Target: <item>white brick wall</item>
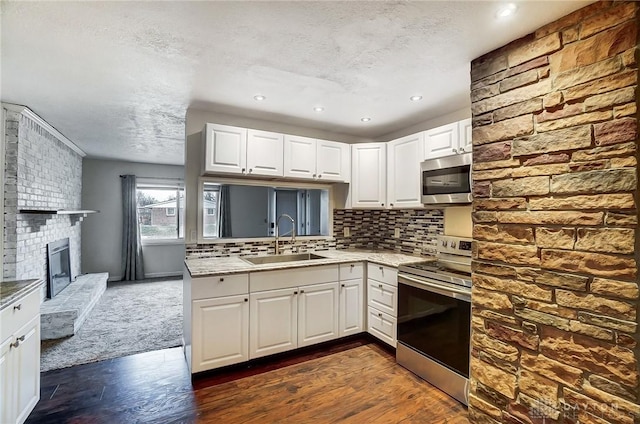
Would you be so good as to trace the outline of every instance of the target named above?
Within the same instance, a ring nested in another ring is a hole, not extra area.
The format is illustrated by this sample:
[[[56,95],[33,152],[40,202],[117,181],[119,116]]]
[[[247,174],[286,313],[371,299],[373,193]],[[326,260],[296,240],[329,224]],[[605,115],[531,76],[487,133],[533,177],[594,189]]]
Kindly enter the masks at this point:
[[[32,119],[19,113],[8,111],[5,128],[6,138],[4,204],[5,208],[4,249],[3,267],[5,279],[47,278],[47,260],[46,247],[47,243],[68,237],[70,241],[70,252],[72,273],[75,277],[81,271],[81,226],[77,217],[66,215],[30,215],[17,213],[21,209],[81,209],[82,157],[76,153]]]

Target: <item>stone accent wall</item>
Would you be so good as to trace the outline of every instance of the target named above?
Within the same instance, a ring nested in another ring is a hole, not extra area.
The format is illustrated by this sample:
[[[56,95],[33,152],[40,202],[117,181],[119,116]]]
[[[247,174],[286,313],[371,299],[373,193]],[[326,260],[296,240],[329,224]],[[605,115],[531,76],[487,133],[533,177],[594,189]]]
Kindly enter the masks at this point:
[[[292,245],[285,236],[281,244],[283,253],[315,251],[356,248],[365,249],[382,249],[420,255],[428,255],[435,254],[436,236],[443,233],[443,210],[408,210],[333,210],[333,227],[334,237],[330,239],[314,240],[298,240]],[[233,242],[221,244],[202,244],[186,246],[186,257],[242,256],[274,253],[274,241],[252,241],[250,242]],[[344,237],[344,227],[349,227],[350,237]],[[395,228],[400,228],[400,237],[394,238]]]
[[[19,209],[80,209],[82,169],[82,157],[67,146],[35,121],[21,113],[8,110],[5,127],[6,141],[5,165],[4,206],[5,213],[3,273],[5,279],[47,278],[47,258],[46,243],[69,237],[72,276],[80,275],[81,257],[81,237],[79,218],[67,215],[36,215],[20,214]]]
[[[637,69],[638,6],[636,2],[596,2],[474,61],[471,66],[474,158],[474,238],[471,385],[468,412],[473,423],[640,423],[638,358],[638,313],[639,297],[636,247],[638,243]]]

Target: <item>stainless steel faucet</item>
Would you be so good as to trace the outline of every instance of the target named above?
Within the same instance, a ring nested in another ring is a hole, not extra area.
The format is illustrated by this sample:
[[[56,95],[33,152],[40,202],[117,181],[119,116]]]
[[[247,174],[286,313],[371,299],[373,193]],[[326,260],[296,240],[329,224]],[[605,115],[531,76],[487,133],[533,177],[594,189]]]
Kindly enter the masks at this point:
[[[279,243],[279,236],[280,238],[279,229],[279,223],[281,218],[285,217],[290,220],[292,224],[292,228],[290,232],[291,234],[291,239],[292,243],[295,242],[295,221],[290,215],[286,214],[282,214],[276,219],[275,232],[275,253],[277,256],[280,252]],[[282,234],[285,236],[290,233],[285,233],[287,234]]]

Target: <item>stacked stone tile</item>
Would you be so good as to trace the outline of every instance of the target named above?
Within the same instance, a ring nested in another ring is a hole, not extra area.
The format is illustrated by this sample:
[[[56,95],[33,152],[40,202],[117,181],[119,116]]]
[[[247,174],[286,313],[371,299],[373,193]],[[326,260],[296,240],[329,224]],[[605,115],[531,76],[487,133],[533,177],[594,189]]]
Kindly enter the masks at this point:
[[[637,79],[638,2],[596,2],[542,28],[528,36],[475,60],[471,67],[474,158],[474,239],[471,386],[469,412],[472,423],[640,423],[638,355],[638,336],[637,207]]]

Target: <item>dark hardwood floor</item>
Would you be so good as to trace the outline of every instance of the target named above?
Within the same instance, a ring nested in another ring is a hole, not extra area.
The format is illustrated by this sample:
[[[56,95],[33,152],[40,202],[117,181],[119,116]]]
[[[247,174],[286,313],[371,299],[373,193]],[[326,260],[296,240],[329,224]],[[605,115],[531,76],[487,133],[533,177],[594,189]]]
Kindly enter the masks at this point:
[[[465,407],[398,365],[392,352],[363,337],[277,357],[273,360],[253,362],[251,367],[238,367],[198,376],[192,381],[180,348],[161,350],[43,373],[41,383],[41,399],[26,423],[268,423],[406,423],[451,424],[468,423]]]

